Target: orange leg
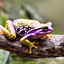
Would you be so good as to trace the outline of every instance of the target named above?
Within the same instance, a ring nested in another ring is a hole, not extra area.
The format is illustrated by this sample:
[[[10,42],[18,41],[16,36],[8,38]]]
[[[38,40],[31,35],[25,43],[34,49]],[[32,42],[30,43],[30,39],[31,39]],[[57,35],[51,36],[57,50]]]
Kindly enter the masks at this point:
[[[44,38],[52,39],[51,38],[52,36],[47,34],[47,35],[44,36]]]

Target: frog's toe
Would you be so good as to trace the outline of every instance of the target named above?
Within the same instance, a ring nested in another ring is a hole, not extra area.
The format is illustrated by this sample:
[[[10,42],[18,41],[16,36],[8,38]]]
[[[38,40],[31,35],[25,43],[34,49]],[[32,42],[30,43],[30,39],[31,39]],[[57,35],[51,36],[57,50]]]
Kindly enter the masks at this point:
[[[46,37],[49,39],[51,39],[53,37],[49,35],[49,36]]]
[[[37,49],[39,47],[37,46],[32,46]]]
[[[30,47],[29,54],[33,53],[32,52],[32,47]]]
[[[29,47],[30,49],[29,50],[29,54],[33,53],[32,52],[32,48],[36,48],[37,50],[38,46],[33,45]]]
[[[53,37],[51,35],[48,35],[44,36],[44,38],[51,39]]]

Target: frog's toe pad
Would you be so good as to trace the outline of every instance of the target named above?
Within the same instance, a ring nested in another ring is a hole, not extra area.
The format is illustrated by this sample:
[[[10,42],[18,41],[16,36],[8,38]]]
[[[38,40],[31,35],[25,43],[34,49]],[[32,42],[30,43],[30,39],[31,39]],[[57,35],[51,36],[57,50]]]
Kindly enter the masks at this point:
[[[29,54],[33,53],[32,52],[32,48],[36,48],[37,50],[38,46],[34,46],[34,44],[31,48],[30,46]]]
[[[51,40],[52,36],[47,36],[49,40],[50,38]]]
[[[37,46],[32,46],[37,49],[39,47]]]
[[[29,54],[33,53],[31,52],[33,51],[29,51]]]

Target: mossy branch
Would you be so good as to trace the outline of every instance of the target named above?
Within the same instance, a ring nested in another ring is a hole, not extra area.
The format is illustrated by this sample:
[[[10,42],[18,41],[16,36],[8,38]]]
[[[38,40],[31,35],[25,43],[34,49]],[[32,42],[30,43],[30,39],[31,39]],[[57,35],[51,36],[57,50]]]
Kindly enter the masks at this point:
[[[29,58],[40,58],[53,57],[57,57],[64,56],[64,35],[52,35],[52,37],[49,41],[49,39],[39,40],[41,39],[38,40],[39,44],[37,46],[39,47],[37,49],[33,49],[33,53],[31,54],[28,53],[29,49],[28,47],[23,45],[20,43],[18,38],[13,41],[11,41],[4,36],[2,35],[0,35],[0,48],[6,50],[7,50],[14,53],[19,56]]]

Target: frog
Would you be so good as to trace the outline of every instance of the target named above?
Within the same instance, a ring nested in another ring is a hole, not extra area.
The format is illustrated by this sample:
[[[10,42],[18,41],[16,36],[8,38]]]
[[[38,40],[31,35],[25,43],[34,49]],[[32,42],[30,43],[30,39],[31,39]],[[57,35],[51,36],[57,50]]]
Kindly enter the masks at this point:
[[[35,40],[35,39],[38,39],[43,38],[44,39],[45,38],[50,39],[51,37],[49,34],[53,31],[52,24],[52,22],[42,23],[40,23],[40,22],[36,20],[26,19],[14,19],[16,20],[11,21],[13,20],[7,20],[4,28],[1,24],[0,27],[0,32],[4,32],[0,34],[3,34],[4,35],[11,40],[13,40],[17,38],[17,36],[22,37],[20,39],[20,43],[29,47],[29,49],[28,53],[31,54],[33,52],[32,49],[33,48],[37,49],[39,47],[34,44],[38,44],[37,43]],[[29,40],[33,40],[35,41],[31,41]]]

